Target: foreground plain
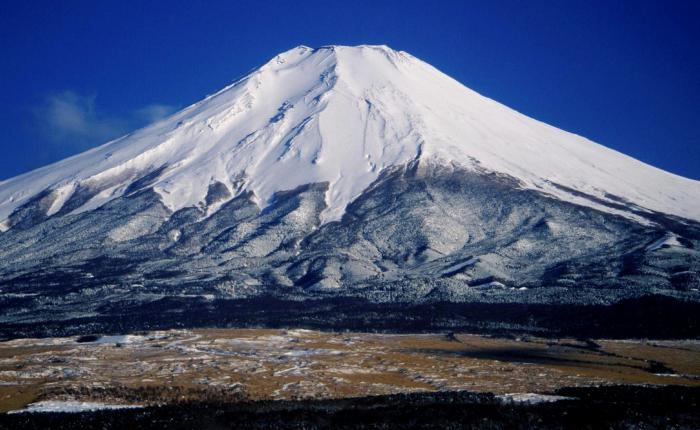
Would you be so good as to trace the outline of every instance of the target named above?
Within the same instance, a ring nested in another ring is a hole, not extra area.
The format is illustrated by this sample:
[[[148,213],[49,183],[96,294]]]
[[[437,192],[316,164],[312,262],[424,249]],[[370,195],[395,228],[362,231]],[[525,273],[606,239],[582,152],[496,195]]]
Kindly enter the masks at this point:
[[[335,399],[404,393],[469,391],[505,396],[524,393],[551,394],[563,388],[609,385],[700,386],[700,340],[622,340],[550,339],[531,337],[490,337],[456,333],[418,334],[388,334],[324,332],[305,330],[235,329],[201,329],[144,332],[130,335],[29,339],[18,339],[0,343],[0,411],[18,410],[33,402],[52,400],[92,402],[146,406],[201,401],[232,403],[244,401]]]

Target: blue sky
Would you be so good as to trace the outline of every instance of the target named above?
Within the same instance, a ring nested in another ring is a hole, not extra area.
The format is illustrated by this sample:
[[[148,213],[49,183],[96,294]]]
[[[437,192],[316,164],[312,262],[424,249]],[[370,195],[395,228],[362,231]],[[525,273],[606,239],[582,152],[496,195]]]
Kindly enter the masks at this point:
[[[297,1],[37,1],[22,2],[4,2],[0,24],[0,179],[8,178],[95,146],[205,97],[281,52],[301,43],[312,47],[330,44],[383,44],[412,53],[477,91],[533,117],[584,136],[658,167],[700,180],[700,2],[694,1],[535,0],[527,1]]]

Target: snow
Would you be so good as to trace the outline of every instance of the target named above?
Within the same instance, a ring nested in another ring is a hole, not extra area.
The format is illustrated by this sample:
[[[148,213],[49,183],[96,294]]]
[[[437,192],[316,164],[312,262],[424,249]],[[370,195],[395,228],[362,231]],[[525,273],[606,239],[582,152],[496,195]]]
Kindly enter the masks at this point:
[[[55,189],[52,196],[53,200],[49,208],[46,213],[49,217],[50,216],[56,213],[61,209],[63,205],[72,195],[75,190],[75,183],[71,183],[64,186]]]
[[[676,235],[672,233],[668,233],[663,237],[650,244],[646,247],[646,251],[651,252],[660,249],[664,247],[669,247],[674,246],[678,247],[682,246],[678,239]]]
[[[28,413],[75,413],[102,410],[133,409],[140,408],[143,406],[135,405],[131,405],[109,404],[94,402],[66,401],[51,400],[49,401],[42,401],[29,404],[25,409],[19,410],[9,411],[8,414]]]
[[[569,400],[574,399],[571,397],[531,393],[513,393],[497,396],[497,398],[505,403],[517,403],[532,404],[547,403],[565,400]]]
[[[639,219],[629,212],[605,206],[580,194],[584,193],[614,204],[621,200],[648,209],[700,221],[700,182],[665,172],[576,135],[558,129],[525,116],[471,90],[412,55],[383,46],[329,46],[316,49],[300,46],[278,55],[263,66],[224,89],[163,120],[97,148],[0,183],[0,221],[8,218],[13,210],[48,188],[47,215],[55,215],[77,190],[89,191],[93,197],[73,212],[89,211],[123,194],[133,182],[152,171],[163,168],[151,185],[171,210],[204,204],[210,184],[219,181],[234,195],[250,189],[263,207],[272,204],[274,193],[310,183],[328,182],[327,208],[322,215],[324,222],[340,219],[348,203],[362,193],[385,168],[414,160],[502,173],[517,178],[523,188],[535,189],[567,201]],[[3,220],[0,232],[11,227]],[[208,213],[222,206],[220,201]]]
[[[451,265],[445,268],[441,271],[441,275],[453,273],[462,270],[475,264],[479,261],[478,258],[473,257],[466,261]]]
[[[106,335],[98,338],[94,343],[99,344],[124,344],[139,343],[145,341],[146,338],[144,336],[136,335]]]

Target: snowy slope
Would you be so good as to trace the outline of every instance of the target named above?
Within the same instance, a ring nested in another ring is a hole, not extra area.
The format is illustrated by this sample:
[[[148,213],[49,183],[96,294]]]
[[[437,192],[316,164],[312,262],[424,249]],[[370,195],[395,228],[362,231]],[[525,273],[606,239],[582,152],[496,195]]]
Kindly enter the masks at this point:
[[[522,187],[535,189],[571,202],[617,213],[621,211],[600,203],[607,201],[616,205],[622,201],[650,210],[700,221],[700,183],[662,171],[586,139],[536,121],[476,93],[427,64],[406,53],[383,46],[330,46],[317,49],[300,46],[276,56],[264,66],[219,92],[155,124],[81,154],[0,183],[0,230],[11,228],[10,215],[17,208],[46,190],[50,193],[45,210],[48,215],[57,214],[78,190],[86,197],[72,213],[90,210],[141,186],[152,186],[171,210],[198,205],[203,206],[211,183],[223,183],[232,197],[247,189],[254,192],[261,207],[269,205],[275,192],[310,183],[329,182],[323,221],[339,220],[349,202],[361,194],[385,167],[402,164],[416,159],[502,173],[518,179]],[[219,207],[211,204],[206,210],[213,213]],[[147,179],[133,183],[153,171]]]

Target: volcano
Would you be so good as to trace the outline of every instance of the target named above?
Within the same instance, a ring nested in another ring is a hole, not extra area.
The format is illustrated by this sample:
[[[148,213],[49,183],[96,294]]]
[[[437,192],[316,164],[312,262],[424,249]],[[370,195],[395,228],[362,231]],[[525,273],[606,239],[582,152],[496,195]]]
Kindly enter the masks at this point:
[[[292,48],[220,91],[156,123],[78,155],[0,183],[0,322],[25,324],[137,312],[147,314],[153,303],[211,302],[266,297],[297,302],[309,299],[361,298],[371,304],[504,303],[607,305],[652,294],[690,302],[700,302],[700,183],[661,170],[576,135],[534,120],[475,92],[410,54],[383,46]]]

